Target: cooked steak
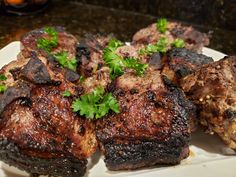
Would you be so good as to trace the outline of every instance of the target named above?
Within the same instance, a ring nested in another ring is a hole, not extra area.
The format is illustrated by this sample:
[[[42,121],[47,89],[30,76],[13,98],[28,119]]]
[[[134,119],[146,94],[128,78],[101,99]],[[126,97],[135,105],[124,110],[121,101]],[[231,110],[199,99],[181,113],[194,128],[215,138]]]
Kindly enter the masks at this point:
[[[1,69],[0,73],[7,77],[7,81],[1,81],[8,89],[0,95],[0,112],[1,116],[0,123],[0,159],[9,164],[15,166],[32,174],[71,177],[83,176],[86,170],[87,158],[91,156],[97,149],[97,143],[93,123],[73,113],[71,108],[72,96],[78,97],[83,93],[83,87],[78,83],[79,75],[70,69],[62,68],[53,56],[42,50],[38,50],[34,42],[40,38],[35,34],[43,34],[39,31],[35,31],[27,35],[22,39],[24,48],[18,60],[12,62]],[[54,48],[53,51],[67,51],[71,57],[75,57],[76,52],[76,41],[70,42],[74,44],[67,48],[63,46],[74,37],[63,32],[59,37],[59,41],[58,48]],[[67,97],[62,96],[64,91],[69,91],[71,96]],[[24,42],[28,40],[32,42]]]
[[[198,54],[187,49],[183,48],[176,48],[169,51],[168,51],[167,55],[162,58],[162,66],[163,64],[162,74],[167,76],[173,82],[177,84],[179,83],[180,79],[190,74],[195,70],[205,64],[210,63],[214,61],[213,59],[202,54]]]
[[[149,68],[143,77],[138,77],[132,73],[128,72],[115,80],[107,89],[112,92],[119,102],[121,113],[110,115],[98,121],[96,125],[96,131],[100,146],[104,154],[106,166],[111,170],[134,169],[150,166],[157,164],[178,164],[183,159],[187,157],[189,153],[190,128],[189,123],[189,112],[194,110],[195,108],[185,97],[183,93],[169,81],[166,77],[162,77],[159,71]]]
[[[77,59],[79,63],[79,67],[78,72],[84,77],[84,81],[82,83],[85,93],[88,93],[98,86],[101,86],[105,88],[111,81],[110,76],[110,72],[109,68],[105,65],[105,63],[103,59],[103,50],[106,46],[109,40],[109,37],[87,35],[85,38],[80,41],[80,43],[77,48]]]
[[[187,76],[183,79],[181,84],[183,89],[187,95],[189,99],[193,101],[197,106],[199,111],[199,115],[201,124],[207,127],[211,133],[217,133],[230,148],[236,149],[236,85],[236,56],[231,56],[233,57],[228,57],[216,62],[205,65],[200,68],[192,74]]]
[[[156,25],[156,23],[152,24],[147,27],[140,30],[135,34],[134,34],[132,43],[136,45],[141,45],[154,44],[162,37],[166,37],[171,44],[176,38],[184,39],[185,43],[186,43],[185,47],[196,52],[201,53],[202,49],[202,47],[208,45],[209,43],[209,39],[207,35],[196,30],[192,27],[186,26],[176,22],[169,22],[167,27],[167,31],[163,34],[158,31]]]

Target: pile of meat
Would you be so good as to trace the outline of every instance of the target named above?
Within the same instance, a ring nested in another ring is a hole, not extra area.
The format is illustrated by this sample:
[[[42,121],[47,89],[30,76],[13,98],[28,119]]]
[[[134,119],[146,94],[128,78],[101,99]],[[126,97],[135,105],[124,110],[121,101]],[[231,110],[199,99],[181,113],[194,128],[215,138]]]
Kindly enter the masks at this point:
[[[143,77],[136,76],[132,71],[128,70],[121,76],[114,80],[110,80],[110,70],[103,60],[103,50],[107,45],[110,39],[109,37],[88,35],[79,42],[62,28],[57,27],[58,37],[58,45],[52,52],[65,51],[69,53],[70,58],[76,58],[78,66],[76,71],[60,67],[55,58],[37,47],[37,40],[48,35],[42,28],[31,32],[21,38],[22,50],[17,59],[3,67],[0,72],[6,76],[7,80],[1,82],[7,86],[7,90],[0,95],[0,159],[5,162],[29,173],[34,176],[43,175],[70,177],[79,177],[85,174],[87,161],[99,148],[104,155],[106,165],[109,170],[135,169],[160,164],[177,164],[189,155],[190,133],[195,130],[198,122],[207,127],[212,132],[216,132],[231,148],[236,149],[236,57],[225,58],[217,62],[213,62],[212,58],[196,53],[201,51],[202,47],[210,42],[207,35],[199,32],[191,27],[187,27],[177,23],[170,22],[168,27],[167,38],[172,41],[177,38],[183,39],[187,47],[179,49],[175,48],[169,49],[166,54],[155,53],[141,60],[149,64]],[[98,86],[102,86],[116,98],[120,106],[120,114],[110,113],[103,118],[95,121],[91,121],[80,115],[72,112],[71,106],[73,99],[92,92]],[[162,34],[157,31],[154,24],[137,32],[134,36],[130,46],[122,46],[117,49],[118,55],[136,57],[140,48],[148,44],[156,43]],[[63,91],[70,91],[71,96],[67,97],[62,96]],[[85,77],[84,81],[80,82],[80,76]]]

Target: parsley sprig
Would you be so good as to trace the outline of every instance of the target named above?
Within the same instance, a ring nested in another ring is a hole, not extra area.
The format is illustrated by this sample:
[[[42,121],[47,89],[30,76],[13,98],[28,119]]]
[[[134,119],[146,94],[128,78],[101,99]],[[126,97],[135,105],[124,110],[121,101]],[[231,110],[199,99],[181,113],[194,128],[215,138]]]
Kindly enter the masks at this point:
[[[0,93],[2,93],[6,91],[7,87],[6,85],[2,84],[0,84]],[[7,79],[7,78],[4,74],[0,74],[0,81],[6,81]]]
[[[165,33],[167,29],[168,22],[167,19],[163,18],[159,18],[161,19],[158,19],[156,24],[158,31],[162,32],[160,33]]]
[[[119,113],[119,105],[117,101],[112,95],[111,93],[105,93],[105,92],[104,88],[100,87],[97,87],[92,93],[83,95],[79,98],[73,101],[72,106],[73,112],[79,112],[81,116],[84,116],[89,119],[98,119],[106,115],[109,111],[110,110],[114,111],[115,113]]]
[[[165,37],[161,37],[157,43],[153,45],[154,44],[151,44],[147,45],[147,46],[139,51],[139,54],[142,55],[150,55],[157,52],[165,53],[168,49],[168,41]]]
[[[66,90],[61,94],[63,97],[70,97],[71,95],[70,91]]]
[[[74,71],[76,71],[77,66],[77,62],[76,59],[72,58],[71,60],[69,57],[69,56],[68,52],[63,51],[58,53],[57,53],[53,55],[56,61],[63,67],[69,68],[70,69]]]
[[[109,66],[110,70],[110,75],[112,79],[114,79],[119,76],[123,75],[124,73],[125,68],[129,68],[135,70],[137,75],[141,76],[143,75],[145,70],[148,66],[149,65],[140,63],[138,59],[132,57],[124,58],[115,53],[116,49],[119,47],[125,45],[120,41],[115,39],[111,39],[108,44],[108,45],[103,51],[103,58],[106,64]]]
[[[185,47],[185,43],[184,40],[178,38],[171,44],[173,47],[180,48],[184,48]]]
[[[48,52],[51,52],[53,48],[55,48],[58,44],[58,34],[56,30],[54,28],[50,27],[46,27],[44,30],[49,36],[49,38],[42,38],[37,40],[37,47],[40,49],[42,49]]]

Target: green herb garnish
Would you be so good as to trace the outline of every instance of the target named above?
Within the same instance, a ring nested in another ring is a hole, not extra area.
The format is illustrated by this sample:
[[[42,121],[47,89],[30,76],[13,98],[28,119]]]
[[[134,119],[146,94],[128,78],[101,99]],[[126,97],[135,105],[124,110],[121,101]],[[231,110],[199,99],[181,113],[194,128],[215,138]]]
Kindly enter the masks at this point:
[[[4,81],[8,79],[7,78],[5,75],[1,74],[0,75],[0,81]]]
[[[165,18],[161,18],[159,19],[158,19],[156,24],[157,28],[161,33],[165,33],[167,29],[167,25],[168,23],[166,19]]]
[[[161,37],[163,38],[160,38],[158,42],[155,45],[151,44],[147,45],[143,50],[142,48],[139,52],[140,55],[152,55],[154,53],[158,52],[165,53],[168,49],[168,42],[166,38],[165,37]]]
[[[80,83],[84,81],[85,79],[85,77],[81,75],[79,79],[79,81]]]
[[[71,95],[71,93],[67,90],[65,91],[61,94],[63,97],[70,97]]]
[[[123,60],[125,67],[132,69],[134,69],[135,70],[137,75],[140,76],[142,76],[143,75],[145,71],[148,66],[148,64],[143,64],[139,63],[138,59],[131,57],[126,58],[125,60]]]
[[[178,38],[171,44],[173,47],[180,48],[184,48],[185,47],[185,43],[184,40]]]
[[[138,76],[143,75],[146,68],[147,68],[147,64],[143,64],[138,61],[139,60],[131,57],[129,58],[124,58],[115,53],[116,49],[124,44],[118,40],[114,39],[111,39],[108,44],[108,46],[104,49],[103,54],[103,58],[107,65],[109,66],[110,70],[110,75],[112,79],[114,79],[119,76],[123,75],[124,73],[125,68],[129,68],[135,70]]]
[[[0,85],[0,93],[2,93],[6,91],[7,87],[8,86],[2,85]]]
[[[57,53],[52,56],[54,56],[56,61],[63,67],[69,68],[70,69],[74,71],[76,71],[77,67],[77,63],[76,59],[70,59],[69,56],[68,52],[63,51],[58,53]]]
[[[52,52],[50,51],[58,45],[58,35],[57,31],[53,28],[52,27],[48,27],[43,30],[49,35],[49,38],[48,39],[44,38],[38,39],[37,42],[37,47],[40,49],[42,49],[48,52]]]
[[[72,106],[73,112],[79,112],[81,116],[84,116],[89,119],[98,119],[106,115],[109,111],[110,110],[114,111],[115,113],[119,113],[119,105],[117,101],[112,95],[111,93],[105,93],[105,92],[104,88],[100,87],[97,87],[92,93],[83,95],[79,98],[73,101]]]

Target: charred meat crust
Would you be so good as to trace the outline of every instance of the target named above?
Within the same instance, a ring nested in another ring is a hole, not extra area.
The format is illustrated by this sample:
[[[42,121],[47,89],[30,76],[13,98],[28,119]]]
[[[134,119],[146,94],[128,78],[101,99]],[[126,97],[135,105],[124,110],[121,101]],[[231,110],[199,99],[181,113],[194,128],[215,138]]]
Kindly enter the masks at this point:
[[[180,137],[174,137],[166,142],[160,141],[161,142],[155,141],[142,141],[140,142],[130,141],[126,143],[121,143],[111,142],[104,145],[105,157],[105,162],[109,170],[124,170],[135,169],[144,167],[149,166],[147,167],[153,166],[157,164],[163,164],[172,165],[179,164],[181,160],[187,157],[189,153],[188,144],[184,138]]]
[[[33,174],[49,175],[47,174],[49,174],[53,176],[74,177],[81,177],[85,174],[87,161],[86,159],[82,160],[79,160],[73,157],[69,157],[47,158],[35,158],[35,157],[22,154],[21,150],[13,143],[6,139],[0,139],[0,159],[6,163],[10,165],[12,165],[22,170],[24,170],[28,171]]]
[[[48,71],[44,63],[35,56],[34,55],[24,67],[21,73],[21,77],[23,77],[23,79],[30,81],[35,84],[46,84],[51,83],[51,79]]]
[[[29,83],[25,82],[19,82],[18,84],[9,88],[5,91],[5,93],[0,96],[0,114],[2,114],[2,113],[9,104],[14,101],[21,98],[30,98],[31,94],[31,92],[32,88]]]
[[[181,79],[182,78],[190,74],[196,70],[203,65],[206,64],[213,62],[213,59],[202,54],[198,54],[187,49],[183,48],[177,48],[169,50],[165,57],[162,58],[163,66],[162,70],[162,74],[167,76],[168,78],[174,82],[174,83],[179,84],[179,83]]]

